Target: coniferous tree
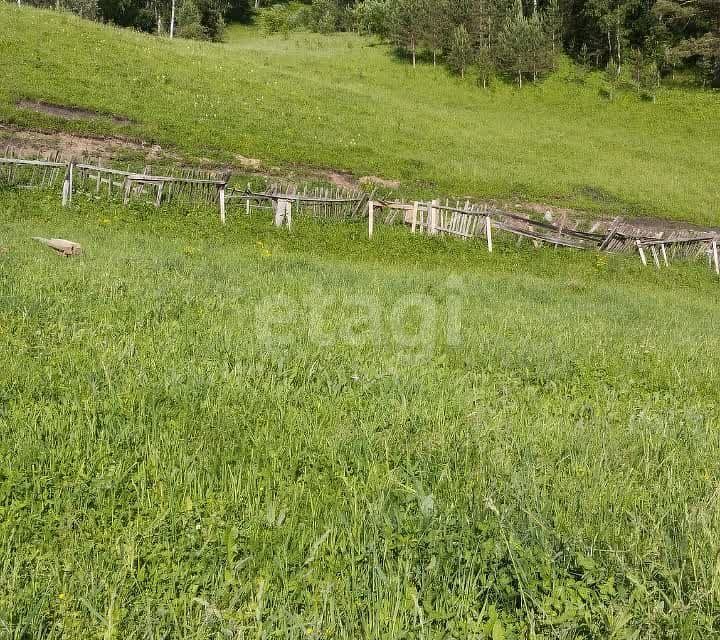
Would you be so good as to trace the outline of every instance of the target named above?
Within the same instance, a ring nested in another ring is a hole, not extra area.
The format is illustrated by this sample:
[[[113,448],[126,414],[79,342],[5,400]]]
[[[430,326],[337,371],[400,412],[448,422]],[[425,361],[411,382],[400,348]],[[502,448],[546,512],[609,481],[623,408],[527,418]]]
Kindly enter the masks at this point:
[[[435,66],[437,62],[437,54],[442,51],[447,42],[451,25],[448,19],[450,0],[435,0],[427,4],[424,14],[425,21],[422,29],[423,33],[422,37],[423,43],[430,51],[433,57],[433,65]]]
[[[464,79],[466,69],[472,64],[473,57],[473,50],[468,32],[464,25],[457,26],[453,33],[451,46],[448,53],[448,65]]]
[[[395,0],[391,17],[391,34],[396,45],[403,48],[411,53],[413,67],[416,67],[416,56],[418,47],[423,37],[423,30],[427,22],[426,16],[430,0]]]
[[[552,52],[552,45],[542,19],[539,13],[535,12],[531,16],[527,21],[528,43],[527,42],[534,82],[538,79],[538,76],[551,70],[554,63]]]
[[[393,9],[389,0],[364,0],[356,4],[352,11],[352,17],[355,28],[359,33],[378,35],[382,37],[391,37],[390,29]]]
[[[513,9],[513,5],[506,0],[483,0],[486,7],[487,23],[486,35],[487,39],[487,46],[493,49],[497,48],[498,42],[505,22]]]
[[[451,3],[452,9],[449,13],[449,20],[453,27],[449,34],[451,38],[455,27],[462,25],[467,31],[473,46],[477,46],[480,41],[488,41],[491,19],[491,13],[490,8],[491,0],[455,0]]]
[[[478,83],[481,83],[484,89],[486,89],[495,73],[495,56],[492,49],[488,46],[482,46],[475,52],[475,66],[477,70],[478,78]]]
[[[608,59],[614,58],[621,70],[624,62],[624,52],[633,36],[633,27],[630,18],[638,11],[642,12],[643,7],[647,7],[647,2],[643,0],[587,0],[586,13],[595,20],[598,35],[602,34],[606,44],[606,52]]]
[[[720,0],[657,0],[652,11],[659,19],[666,32],[674,42],[668,50],[668,55],[674,60],[697,61],[701,71],[711,82],[713,86],[720,88]]]
[[[337,30],[340,20],[341,9],[335,0],[312,0],[310,7],[310,22],[313,29],[321,33],[329,33]]]
[[[655,102],[656,98],[656,94],[655,90],[658,82],[658,76],[657,67],[654,61],[646,56],[643,51],[635,49],[628,54],[628,60],[630,68],[632,82],[641,97],[648,98]]]
[[[97,0],[63,0],[62,8],[70,11],[84,18],[93,20],[97,18],[98,12],[98,7]],[[56,3],[56,8],[59,8],[60,3],[59,0]]]
[[[201,22],[201,12],[195,0],[184,0],[177,14],[177,31],[180,36],[184,38],[195,39],[203,39],[208,36]]]
[[[558,0],[551,0],[543,14],[543,24],[552,49],[553,56],[559,52],[562,37],[563,25],[563,13]]]
[[[532,35],[530,25],[523,13],[523,9],[520,0],[516,0],[513,11],[507,18],[498,43],[498,55],[503,71],[517,78],[518,84],[522,87],[524,75],[532,71]]]

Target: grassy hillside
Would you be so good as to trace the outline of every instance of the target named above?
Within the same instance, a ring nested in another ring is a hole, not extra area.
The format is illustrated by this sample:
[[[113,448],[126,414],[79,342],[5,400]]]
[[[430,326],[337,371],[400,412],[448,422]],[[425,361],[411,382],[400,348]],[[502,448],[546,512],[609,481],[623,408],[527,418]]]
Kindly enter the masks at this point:
[[[0,199],[0,638],[493,638],[710,638],[720,636],[720,459],[717,277],[703,264],[643,269],[636,258],[519,246],[498,234],[493,255],[479,243],[408,235],[405,229],[379,226],[371,243],[362,224],[316,223],[296,215],[292,233],[271,227],[269,217],[235,215],[221,228],[214,212],[87,201],[78,193],[71,208],[60,208],[57,195],[2,190]],[[600,80],[564,63],[556,76],[524,91],[498,84],[488,93],[425,65],[414,71],[372,41],[349,35],[263,38],[252,29],[232,28],[224,45],[163,40],[84,22],[71,16],[1,4],[0,9],[0,121],[21,126],[123,136],[170,146],[186,155],[230,163],[239,154],[276,165],[305,164],[401,179],[407,192],[525,198],[718,223],[720,115],[717,93],[665,88],[654,106],[627,95],[610,104],[599,97]],[[106,116],[70,121],[18,109],[22,97],[129,117],[124,125]],[[84,257],[61,260],[30,236],[69,237],[85,246]]]
[[[77,202],[69,211],[35,194],[0,192],[0,595],[0,625],[7,638],[297,638],[544,638],[717,637],[720,461],[718,338],[717,280],[704,265],[644,270],[634,258],[504,246],[501,237],[492,256],[479,244],[412,236],[381,226],[371,244],[362,225],[317,225],[297,217],[292,235],[272,229],[268,217],[234,217],[226,229],[216,225],[214,212],[122,208]],[[83,258],[60,259],[29,236],[72,237],[87,249]]]
[[[720,194],[720,98],[717,93],[685,89],[662,89],[655,105],[626,94],[610,104],[599,96],[600,80],[566,64],[550,80],[521,90],[498,83],[489,93],[426,65],[415,70],[390,56],[385,46],[351,35],[324,36],[303,34],[265,38],[250,29],[231,28],[227,44],[172,41],[104,27],[69,16],[0,4],[0,121],[94,133],[117,133],[174,146],[185,153],[230,162],[236,153],[276,164],[301,163],[401,179],[408,192],[522,198],[589,206],[612,212],[648,213],[706,223],[718,223]],[[26,97],[115,113],[131,118],[136,124],[118,125],[105,118],[90,122],[69,122],[18,110],[14,101]]]

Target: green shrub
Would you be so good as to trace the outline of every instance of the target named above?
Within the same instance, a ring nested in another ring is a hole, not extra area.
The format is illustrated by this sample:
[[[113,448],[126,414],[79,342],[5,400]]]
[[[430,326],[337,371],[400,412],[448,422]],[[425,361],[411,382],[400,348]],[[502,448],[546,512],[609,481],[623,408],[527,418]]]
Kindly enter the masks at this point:
[[[287,4],[275,4],[259,12],[257,20],[260,27],[261,32],[267,35],[278,33],[285,33],[302,29],[306,27],[310,21],[309,16],[309,7],[295,2]]]
[[[192,0],[186,0],[181,6],[178,14],[177,23],[178,27],[177,31],[179,36],[188,39],[207,39],[207,31],[201,22],[201,13],[196,3]]]

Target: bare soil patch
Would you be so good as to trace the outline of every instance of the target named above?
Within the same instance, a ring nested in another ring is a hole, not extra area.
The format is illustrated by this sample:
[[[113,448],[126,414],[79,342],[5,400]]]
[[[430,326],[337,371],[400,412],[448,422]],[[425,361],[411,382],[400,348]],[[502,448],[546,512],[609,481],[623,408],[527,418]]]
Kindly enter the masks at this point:
[[[303,165],[293,165],[289,167],[271,167],[266,170],[266,175],[275,177],[279,176],[301,180],[317,180],[327,182],[345,190],[351,191],[359,189],[360,185],[358,181],[351,173],[330,169],[319,168]]]
[[[401,185],[398,180],[391,180],[376,176],[363,176],[359,178],[358,183],[361,185],[368,185],[390,189],[399,189]]]
[[[255,158],[251,158],[240,155],[235,155],[234,157],[235,163],[242,167],[252,169],[260,169],[263,164],[261,160]]]
[[[51,152],[60,151],[60,160],[69,160],[85,157],[96,158],[106,161],[131,152],[144,156],[148,161],[157,161],[166,159],[173,162],[179,162],[181,158],[157,145],[135,142],[117,137],[103,137],[81,136],[58,132],[46,132],[21,129],[0,125],[0,154],[4,151],[5,147],[9,147],[17,154],[24,157],[40,156]]]
[[[129,124],[133,122],[130,118],[121,115],[106,113],[75,107],[54,104],[41,101],[37,101],[26,99],[21,99],[16,102],[16,106],[23,109],[45,114],[70,120],[92,120],[98,118],[107,118],[118,124]]]
[[[348,173],[330,170],[317,170],[316,174],[320,177],[343,189],[353,190],[358,188],[358,182],[352,175]]]
[[[242,156],[235,156],[236,165],[241,167],[251,174],[261,175],[268,178],[281,178],[300,181],[315,180],[324,181],[346,190],[352,191],[360,188],[360,183],[351,173],[334,170],[317,168],[303,165],[293,165],[282,167],[264,165],[262,161],[254,158],[249,158]]]
[[[666,219],[655,217],[631,217],[622,219],[625,223],[638,226],[653,231],[671,231],[688,230],[703,233],[714,233],[718,232],[718,227],[704,226],[682,221]]]
[[[160,146],[113,136],[97,137],[56,132],[22,129],[0,124],[0,155],[6,146],[12,148],[13,152],[24,157],[40,156],[60,150],[60,159],[65,160],[76,159],[83,157],[95,158],[105,161],[121,159],[129,153],[143,156],[147,162],[163,162],[191,166],[202,164],[205,168],[216,170],[241,169],[246,175],[255,175],[272,180],[279,178],[298,181],[317,180],[328,182],[342,189],[351,190],[359,189],[363,182],[358,180],[350,173],[336,170],[297,165],[280,167],[265,165],[262,160],[237,154],[230,166],[218,164],[207,158],[185,158],[174,152]],[[379,183],[394,188],[397,183],[374,177]]]

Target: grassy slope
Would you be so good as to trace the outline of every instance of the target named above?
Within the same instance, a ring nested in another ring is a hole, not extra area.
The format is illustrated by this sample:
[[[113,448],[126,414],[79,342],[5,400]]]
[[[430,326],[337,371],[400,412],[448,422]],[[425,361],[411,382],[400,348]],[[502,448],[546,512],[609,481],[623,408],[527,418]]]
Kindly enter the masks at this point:
[[[0,198],[0,292],[0,620],[10,637],[287,637],[407,638],[526,637],[529,624],[547,637],[665,637],[711,637],[717,632],[718,588],[719,369],[709,355],[719,353],[717,283],[705,266],[675,267],[658,274],[629,258],[499,246],[491,257],[478,245],[416,237],[381,226],[372,244],[355,225],[317,226],[298,218],[292,237],[272,229],[267,219],[235,219],[219,230],[211,213],[122,209],[78,203],[68,212],[51,199],[5,193]],[[391,313],[409,294],[437,306],[438,322],[427,325],[428,349],[421,353],[395,342]],[[267,346],[263,301],[279,292],[288,296],[298,313],[286,332],[290,342]],[[357,315],[356,296],[369,296],[380,304],[380,330],[353,343],[345,336]],[[32,235],[71,237],[86,246],[86,257],[64,261],[28,239]],[[443,338],[448,295],[461,295],[462,342],[454,347]],[[318,343],[311,314],[319,309],[328,344]]]
[[[386,48],[352,35],[320,36],[305,34],[268,38],[246,29],[232,29],[227,45],[164,40],[103,27],[74,17],[0,4],[0,120],[26,125],[57,126],[83,131],[119,132],[176,146],[189,154],[226,159],[238,153],[276,163],[295,162],[350,170],[358,174],[378,174],[403,180],[410,191],[537,199],[617,211],[643,212],[707,223],[718,223],[720,159],[720,100],[716,93],[677,89],[660,91],[657,105],[643,103],[629,95],[611,104],[599,98],[597,77],[577,83],[577,71],[566,65],[548,81],[521,91],[500,84],[487,93],[427,65],[415,70],[389,56]],[[22,96],[116,112],[134,118],[139,124],[123,128],[104,122],[67,124],[16,110],[13,101]]]

